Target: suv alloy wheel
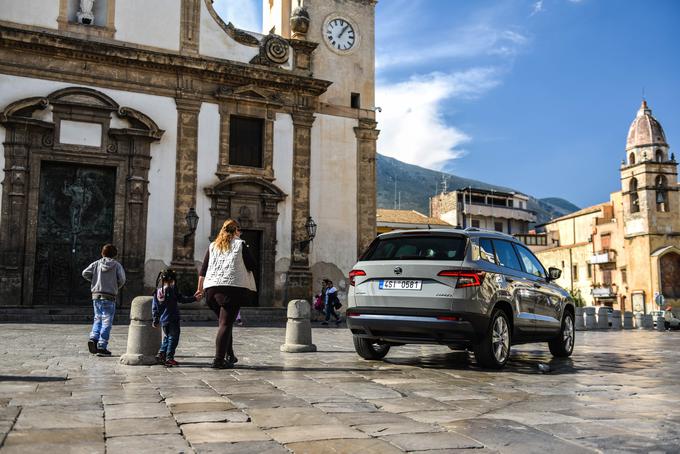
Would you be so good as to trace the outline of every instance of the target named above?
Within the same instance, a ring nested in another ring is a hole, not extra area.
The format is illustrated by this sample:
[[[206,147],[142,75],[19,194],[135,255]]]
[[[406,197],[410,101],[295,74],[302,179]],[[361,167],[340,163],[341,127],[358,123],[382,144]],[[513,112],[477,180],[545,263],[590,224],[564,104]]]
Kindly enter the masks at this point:
[[[567,357],[571,355],[574,345],[574,316],[569,312],[565,312],[559,335],[549,342],[549,348],[552,355],[556,357]]]
[[[353,336],[353,340],[356,352],[364,359],[371,360],[380,360],[386,356],[390,349],[390,345],[377,343],[375,340]]]
[[[509,358],[511,341],[510,326],[506,313],[500,309],[495,309],[491,318],[489,329],[482,339],[474,346],[474,352],[478,365],[485,368],[495,369],[499,369],[503,367]]]

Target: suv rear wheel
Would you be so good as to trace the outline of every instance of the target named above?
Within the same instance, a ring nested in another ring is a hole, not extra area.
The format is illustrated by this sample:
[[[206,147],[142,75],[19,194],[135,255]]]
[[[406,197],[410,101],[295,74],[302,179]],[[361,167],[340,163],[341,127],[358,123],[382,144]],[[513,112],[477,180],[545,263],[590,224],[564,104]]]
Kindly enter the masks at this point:
[[[511,341],[510,326],[506,313],[500,309],[495,309],[491,318],[490,328],[481,340],[474,347],[474,352],[476,360],[479,366],[492,369],[500,369],[505,365],[509,357]]]
[[[575,334],[574,329],[574,317],[570,312],[566,312],[563,319],[559,335],[549,342],[549,349],[553,356],[558,357],[569,357],[573,351]]]
[[[386,356],[390,349],[390,345],[376,343],[376,340],[364,338],[357,336],[353,336],[353,340],[356,352],[363,358],[369,360],[380,360]]]

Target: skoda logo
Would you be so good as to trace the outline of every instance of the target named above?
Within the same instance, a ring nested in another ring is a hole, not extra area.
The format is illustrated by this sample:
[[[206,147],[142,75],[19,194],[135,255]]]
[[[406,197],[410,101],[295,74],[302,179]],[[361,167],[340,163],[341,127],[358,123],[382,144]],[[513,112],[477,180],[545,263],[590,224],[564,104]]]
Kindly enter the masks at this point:
[[[403,271],[401,267],[398,266],[393,269],[395,275],[401,275]]]

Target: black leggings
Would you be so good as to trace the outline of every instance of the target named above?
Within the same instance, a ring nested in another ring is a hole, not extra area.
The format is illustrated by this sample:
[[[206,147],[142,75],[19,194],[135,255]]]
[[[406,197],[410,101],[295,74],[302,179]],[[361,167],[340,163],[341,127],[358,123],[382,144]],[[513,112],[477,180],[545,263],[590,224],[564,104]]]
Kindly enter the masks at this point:
[[[242,287],[222,286],[206,288],[206,298],[208,306],[213,310],[218,318],[219,327],[216,338],[216,349],[215,358],[224,359],[227,355],[234,356],[232,330],[235,319],[240,310],[241,304],[247,301],[248,295],[248,290]]]

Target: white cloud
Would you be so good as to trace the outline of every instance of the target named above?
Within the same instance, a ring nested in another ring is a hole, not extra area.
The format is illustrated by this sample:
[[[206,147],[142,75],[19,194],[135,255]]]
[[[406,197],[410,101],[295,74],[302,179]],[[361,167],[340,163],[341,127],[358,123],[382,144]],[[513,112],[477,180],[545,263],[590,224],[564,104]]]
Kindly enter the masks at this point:
[[[261,2],[253,0],[214,0],[213,4],[216,11],[225,22],[232,22],[236,27],[247,30],[257,32],[261,32],[262,27],[259,8],[261,7]]]
[[[378,84],[376,92],[376,100],[382,111],[378,117],[380,133],[378,144],[378,150],[381,154],[393,157],[408,163],[439,170],[449,161],[458,158],[466,152],[460,147],[472,139],[456,127],[446,124],[442,111],[444,102],[455,98],[462,99],[477,97],[499,84],[497,70],[490,68],[475,68],[467,71],[449,74],[435,73],[423,76],[413,76],[409,80],[393,84]]]
[[[532,16],[541,12],[544,11],[543,0],[537,0],[533,5],[532,11],[530,15],[531,16]]]

